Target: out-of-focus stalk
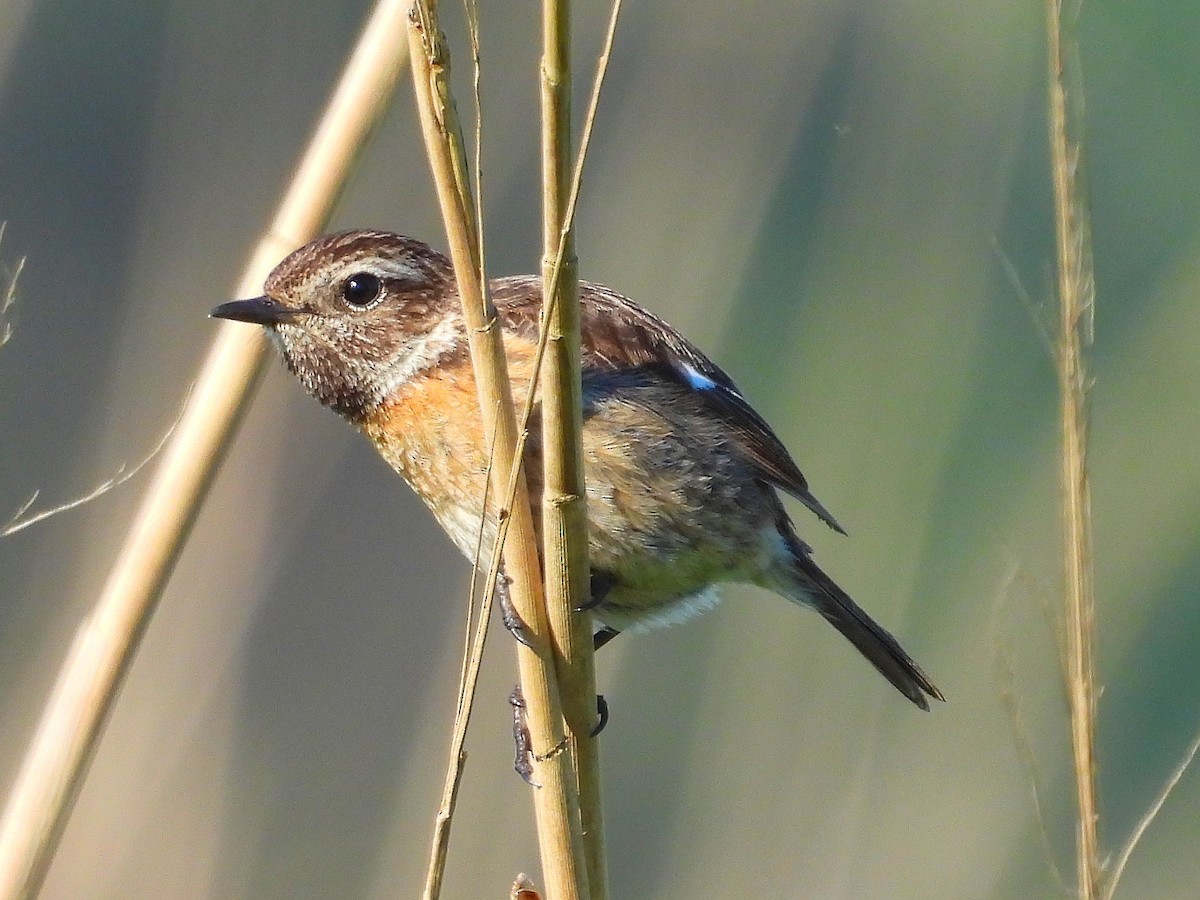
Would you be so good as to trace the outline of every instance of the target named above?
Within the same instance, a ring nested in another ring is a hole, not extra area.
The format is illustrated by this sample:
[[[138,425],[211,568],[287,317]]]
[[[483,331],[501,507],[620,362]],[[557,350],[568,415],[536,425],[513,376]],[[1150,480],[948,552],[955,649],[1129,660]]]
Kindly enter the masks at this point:
[[[1082,150],[1069,129],[1060,0],[1047,0],[1051,166],[1054,190],[1060,325],[1056,351],[1060,395],[1062,507],[1064,528],[1066,664],[1066,680],[1077,799],[1077,872],[1079,897],[1091,900],[1100,896],[1102,872],[1099,849],[1094,740],[1097,691],[1093,659],[1095,632],[1092,546],[1090,520],[1090,493],[1087,465],[1087,373],[1082,350],[1089,341],[1094,298],[1094,285],[1086,213],[1078,182]]]
[[[124,675],[182,548],[263,369],[265,342],[259,331],[230,323],[221,327],[95,608],[79,628],[11,792],[0,828],[0,899],[25,898],[37,895]],[[408,5],[404,0],[380,0],[366,25],[270,225],[252,251],[236,290],[239,296],[258,294],[267,273],[286,253],[314,237],[323,226],[344,183],[371,130],[386,109],[408,53],[403,31]]]

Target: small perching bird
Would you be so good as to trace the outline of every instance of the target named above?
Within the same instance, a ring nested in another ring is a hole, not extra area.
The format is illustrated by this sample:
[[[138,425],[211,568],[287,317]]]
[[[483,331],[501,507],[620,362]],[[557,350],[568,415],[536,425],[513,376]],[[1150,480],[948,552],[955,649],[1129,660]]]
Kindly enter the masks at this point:
[[[924,710],[929,697],[945,699],[908,653],[813,562],[810,549],[796,534],[777,492],[793,495],[831,529],[843,530],[815,496],[785,447],[724,372],[678,332],[633,301],[601,285],[581,282],[583,441],[594,608],[598,646],[621,631],[674,622],[713,604],[720,582],[753,583],[820,612],[903,694]],[[285,258],[266,280],[264,297],[221,304],[212,315],[266,326],[290,369],[313,396],[354,423],[415,490],[462,553],[474,556],[482,514],[487,458],[456,284],[449,260],[421,241],[388,232],[354,231],[319,238]],[[541,280],[533,275],[494,279],[490,288],[503,328],[509,373],[517,399],[523,397],[531,378],[541,302]],[[526,473],[535,502],[541,487],[540,441],[535,421],[526,450]],[[489,513],[483,546],[496,525]]]

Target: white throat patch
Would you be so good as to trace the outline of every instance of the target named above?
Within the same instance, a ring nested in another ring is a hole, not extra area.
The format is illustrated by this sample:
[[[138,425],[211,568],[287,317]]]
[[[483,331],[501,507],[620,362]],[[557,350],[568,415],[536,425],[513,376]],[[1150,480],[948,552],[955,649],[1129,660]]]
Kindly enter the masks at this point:
[[[443,355],[452,350],[459,344],[463,333],[461,316],[453,314],[446,317],[428,332],[401,346],[392,357],[376,366],[378,372],[376,402],[382,402],[395,390],[407,382],[416,374],[435,365]]]

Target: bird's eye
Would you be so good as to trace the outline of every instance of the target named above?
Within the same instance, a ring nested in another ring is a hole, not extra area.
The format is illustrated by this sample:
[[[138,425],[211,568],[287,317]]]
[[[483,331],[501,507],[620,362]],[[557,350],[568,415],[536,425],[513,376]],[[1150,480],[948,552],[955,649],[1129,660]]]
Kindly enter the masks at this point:
[[[359,272],[348,277],[342,284],[342,297],[349,305],[357,307],[367,307],[379,298],[383,290],[382,282],[378,276],[364,272]]]

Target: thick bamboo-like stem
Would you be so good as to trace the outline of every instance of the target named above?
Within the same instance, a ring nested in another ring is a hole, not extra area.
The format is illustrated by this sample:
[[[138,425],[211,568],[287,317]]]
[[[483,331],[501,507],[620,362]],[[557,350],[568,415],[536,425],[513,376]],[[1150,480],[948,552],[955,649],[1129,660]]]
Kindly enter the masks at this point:
[[[436,19],[434,3],[418,2],[410,21],[409,35],[418,105],[466,321],[486,443],[495,447],[492,480],[494,494],[504,497],[516,464],[517,429],[506,359],[495,310],[480,279],[480,263],[461,132],[449,86],[448,53]],[[534,778],[541,786],[533,794],[546,895],[551,900],[577,900],[589,897],[580,831],[577,787],[571,753],[567,752],[553,647],[549,634],[542,594],[539,559],[528,494],[521,477],[508,513],[509,535],[503,554],[510,595],[527,628],[531,647],[518,645],[519,670],[535,758]]]
[[[27,898],[37,895],[123,677],[142,635],[263,368],[265,341],[255,330],[224,323],[208,354],[187,404],[94,610],[80,627],[11,792],[0,829],[0,899]],[[271,224],[251,254],[238,287],[239,296],[259,293],[265,276],[284,254],[315,236],[325,222],[354,161],[387,106],[408,51],[402,33],[408,5],[404,0],[380,0],[357,44]]]
[[[542,376],[543,480],[542,510],[546,605],[552,636],[557,648],[558,674],[564,712],[579,780],[581,820],[592,900],[608,897],[600,780],[598,742],[591,734],[597,712],[591,616],[575,611],[589,597],[588,526],[581,437],[582,425],[580,315],[573,225],[566,219],[572,183],[570,0],[544,0],[541,77],[543,218],[542,284],[548,341]]]
[[[1102,874],[1099,849],[1094,746],[1096,692],[1093,656],[1094,632],[1094,600],[1090,522],[1090,497],[1086,453],[1086,419],[1087,375],[1083,355],[1094,298],[1087,225],[1078,186],[1080,150],[1068,127],[1060,0],[1047,0],[1051,161],[1054,186],[1060,328],[1057,350],[1062,444],[1061,471],[1065,553],[1066,679],[1078,809],[1077,868],[1079,897],[1091,900],[1100,896]]]

